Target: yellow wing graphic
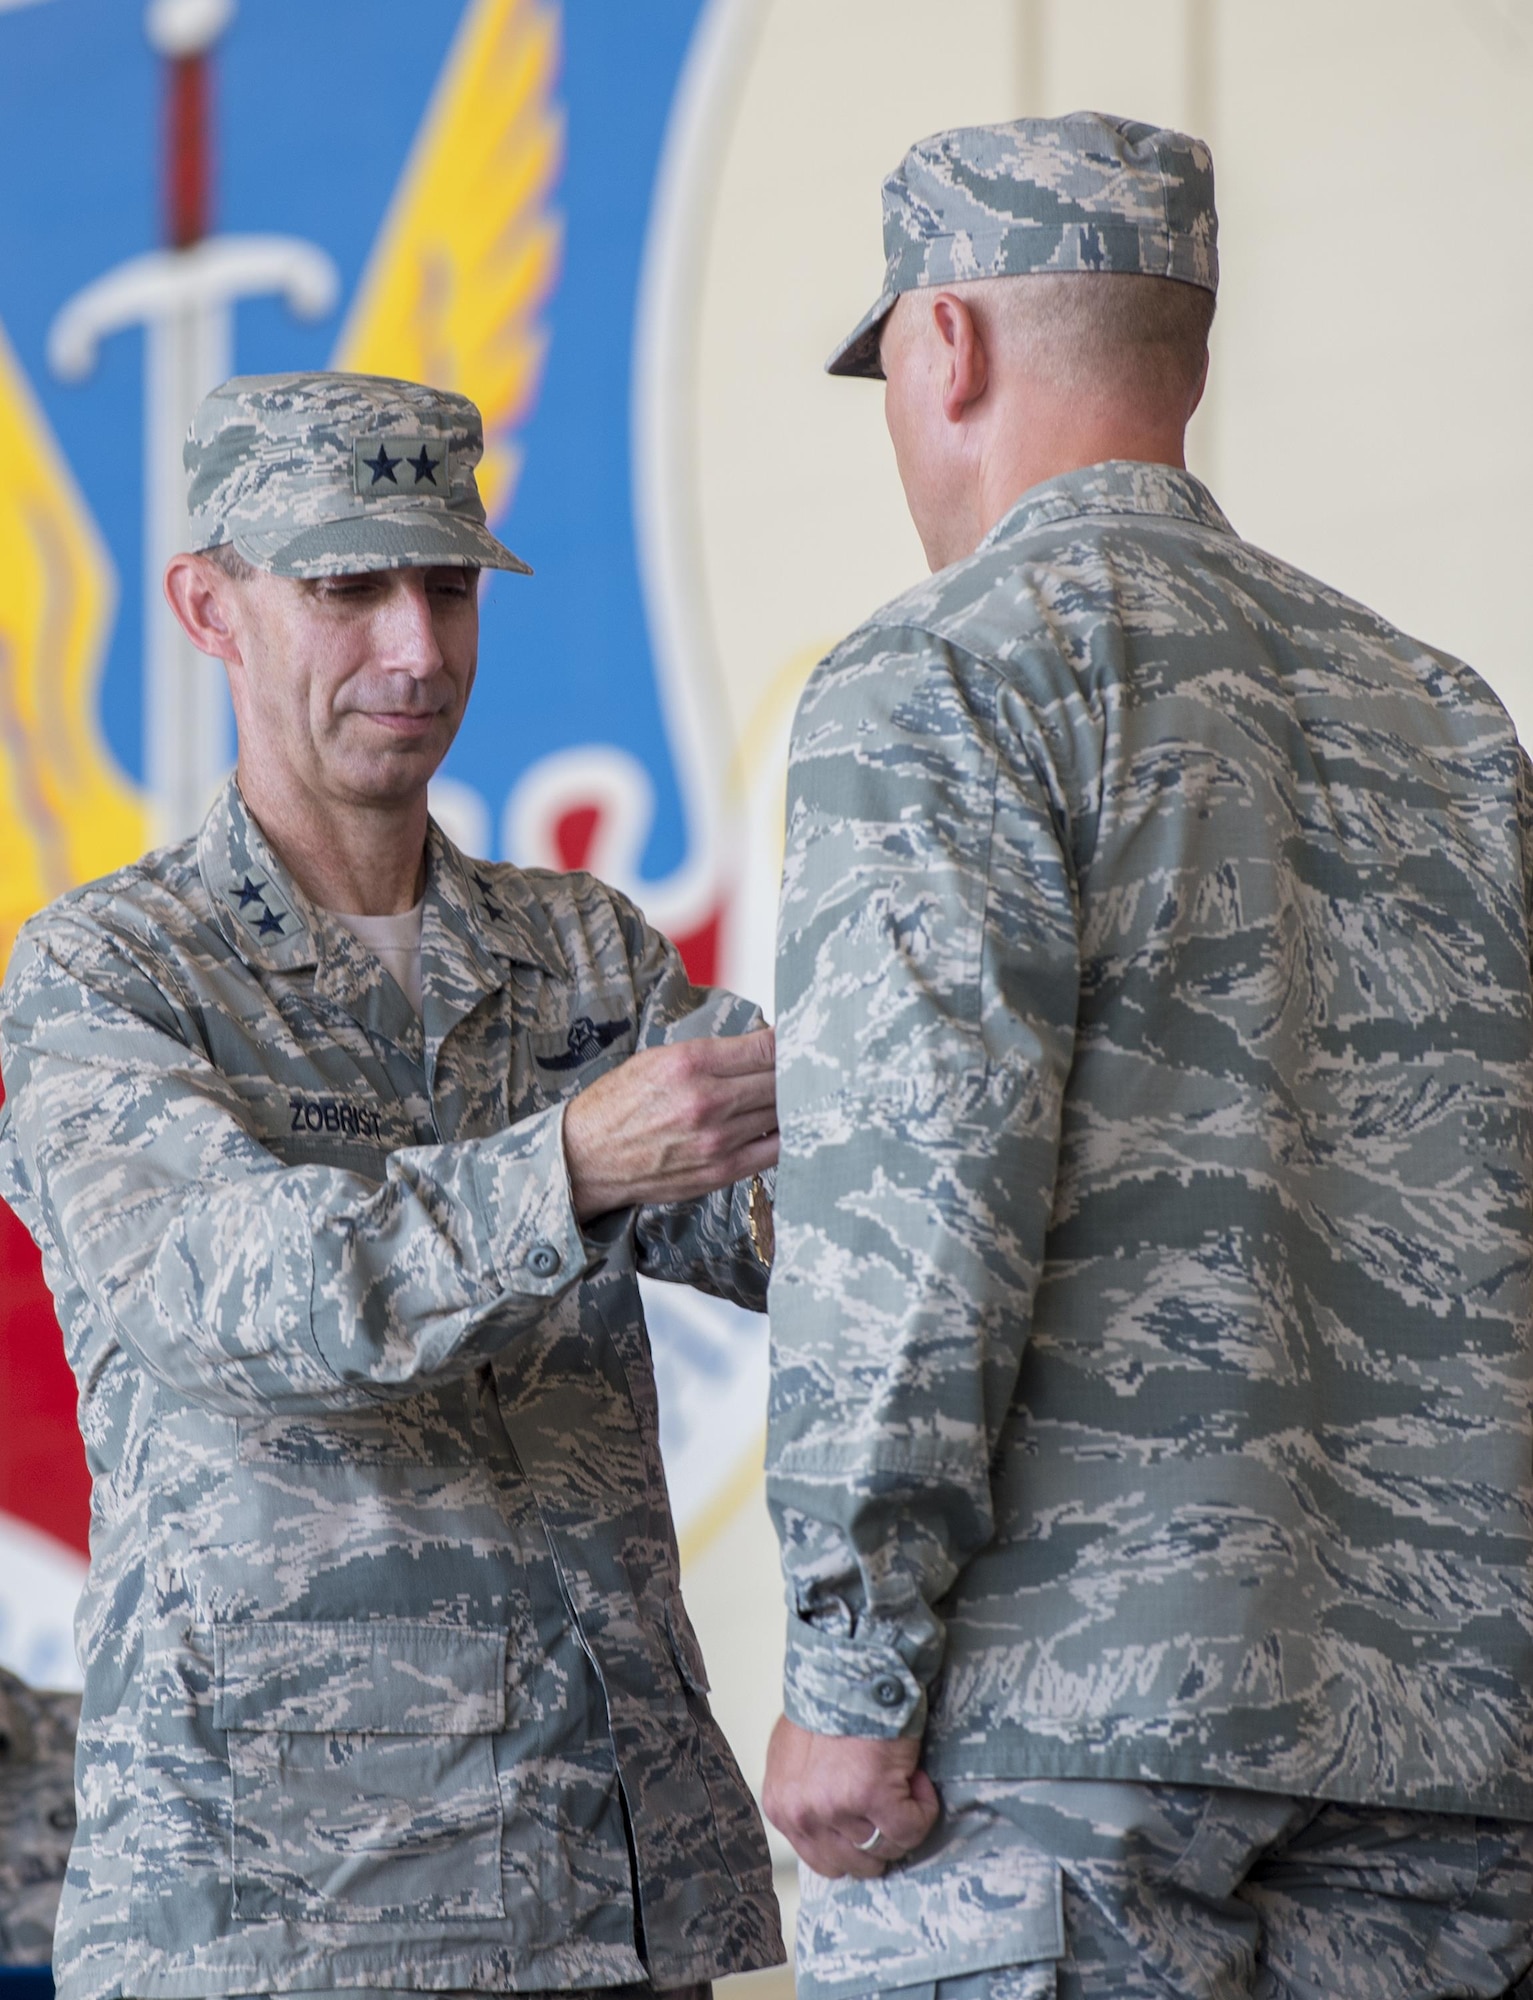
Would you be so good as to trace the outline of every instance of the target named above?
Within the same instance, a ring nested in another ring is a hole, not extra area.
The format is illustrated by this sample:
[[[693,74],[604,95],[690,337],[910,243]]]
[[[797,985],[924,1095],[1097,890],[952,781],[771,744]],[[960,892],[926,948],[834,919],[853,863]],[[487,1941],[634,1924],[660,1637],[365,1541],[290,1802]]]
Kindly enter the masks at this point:
[[[470,0],[336,348],[336,367],[399,375],[466,393],[481,407],[487,444],[478,479],[488,512],[494,520],[511,500],[522,461],[513,434],[536,398],[548,337],[541,315],[557,276],[563,225],[548,205],[563,156],[563,120],[553,96],[559,61],[559,13],[550,0]]]
[[[115,607],[116,579],[104,543],[8,341],[0,328],[0,505],[0,967],[8,957],[17,930],[26,917],[65,889],[137,857],[147,843],[146,802],[111,761],[96,723],[96,692]]]

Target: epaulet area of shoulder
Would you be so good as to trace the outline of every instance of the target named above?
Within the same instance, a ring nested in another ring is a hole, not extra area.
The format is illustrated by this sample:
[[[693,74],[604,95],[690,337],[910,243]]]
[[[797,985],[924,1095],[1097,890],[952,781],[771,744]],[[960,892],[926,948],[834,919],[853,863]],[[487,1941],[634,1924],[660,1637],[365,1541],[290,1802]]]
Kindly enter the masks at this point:
[[[1479,710],[1493,715],[1515,739],[1517,727],[1502,697],[1471,664],[1403,629],[1369,605],[1254,543],[1237,542],[1235,561],[1275,577],[1285,588],[1315,606],[1317,626],[1327,617],[1335,628],[1349,633],[1377,656],[1410,661],[1438,699],[1465,712]]]
[[[906,589],[873,612],[828,658],[827,664],[864,641],[899,632],[933,640],[988,661],[1013,656],[1033,642],[1052,644],[1052,628],[1043,593],[1041,566],[1023,559],[1014,545],[1004,542],[988,544]]]
[[[21,936],[44,937],[68,926],[125,938],[142,936],[146,925],[169,929],[206,901],[197,856],[197,841],[193,839],[151,850],[114,870],[68,889],[30,916],[21,928]]]
[[[524,906],[529,900],[537,902],[549,914],[573,904],[580,906],[629,900],[584,867],[565,870],[543,866],[525,866],[511,862],[466,861],[466,865],[476,885],[504,907]]]
[[[503,862],[472,861],[467,864],[482,915],[508,951],[556,967],[567,957],[566,942],[575,932],[593,934],[612,928],[631,930],[637,912],[632,900],[586,869],[562,870]]]

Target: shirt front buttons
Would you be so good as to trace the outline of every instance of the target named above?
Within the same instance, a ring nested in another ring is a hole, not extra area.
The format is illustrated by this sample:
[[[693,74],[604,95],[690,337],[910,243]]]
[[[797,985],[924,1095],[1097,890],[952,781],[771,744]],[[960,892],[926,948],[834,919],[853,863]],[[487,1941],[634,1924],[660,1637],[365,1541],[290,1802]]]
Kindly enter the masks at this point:
[[[534,1277],[545,1278],[553,1276],[560,1269],[562,1261],[559,1251],[550,1242],[542,1241],[533,1245],[525,1255],[525,1266]]]
[[[903,1703],[906,1697],[904,1688],[898,1680],[891,1677],[878,1680],[873,1685],[872,1692],[876,1702],[886,1708],[892,1708]]]

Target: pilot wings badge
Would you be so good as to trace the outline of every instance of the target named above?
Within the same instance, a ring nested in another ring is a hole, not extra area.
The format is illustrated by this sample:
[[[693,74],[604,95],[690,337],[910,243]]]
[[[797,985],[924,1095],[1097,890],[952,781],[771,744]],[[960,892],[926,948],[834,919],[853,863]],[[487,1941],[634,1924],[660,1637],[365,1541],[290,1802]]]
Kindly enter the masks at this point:
[[[589,1015],[575,1018],[569,1029],[566,1049],[551,1057],[536,1056],[539,1067],[553,1071],[569,1070],[580,1066],[596,1057],[633,1026],[628,1018],[596,1023]]]

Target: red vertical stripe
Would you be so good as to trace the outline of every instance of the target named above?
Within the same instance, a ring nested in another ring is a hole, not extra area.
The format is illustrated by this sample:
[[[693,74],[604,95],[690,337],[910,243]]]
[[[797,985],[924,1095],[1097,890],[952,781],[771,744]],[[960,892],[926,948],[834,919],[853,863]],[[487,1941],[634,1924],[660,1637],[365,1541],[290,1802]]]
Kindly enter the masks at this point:
[[[169,64],[165,169],[166,238],[173,247],[184,250],[200,240],[210,231],[211,145],[208,63],[202,54],[174,57]]]
[[[88,1542],[89,1478],[76,1419],[76,1387],[64,1357],[62,1340],[35,1246],[17,1217],[0,1202],[0,1509],[84,1552]]]

